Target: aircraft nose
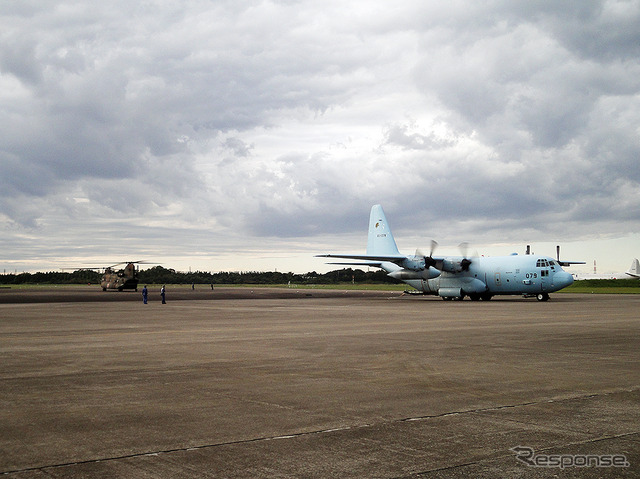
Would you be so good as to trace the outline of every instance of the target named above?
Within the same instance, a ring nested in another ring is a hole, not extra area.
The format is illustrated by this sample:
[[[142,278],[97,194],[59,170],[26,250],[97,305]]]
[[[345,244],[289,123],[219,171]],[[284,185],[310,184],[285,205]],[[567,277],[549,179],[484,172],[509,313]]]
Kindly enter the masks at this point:
[[[556,287],[563,288],[568,286],[572,284],[574,280],[573,276],[569,273],[563,271],[555,273],[554,278],[554,282]]]

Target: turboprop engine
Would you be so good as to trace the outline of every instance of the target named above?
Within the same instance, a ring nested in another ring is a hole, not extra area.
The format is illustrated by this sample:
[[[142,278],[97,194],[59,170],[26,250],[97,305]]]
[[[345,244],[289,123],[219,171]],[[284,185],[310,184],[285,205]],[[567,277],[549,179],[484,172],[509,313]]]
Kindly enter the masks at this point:
[[[399,280],[423,280],[432,279],[440,276],[441,272],[433,267],[429,267],[418,271],[404,268],[390,273],[387,275],[390,277]]]
[[[465,258],[461,259],[455,259],[445,258],[442,262],[442,270],[451,273],[458,273],[464,271],[468,271],[471,261]]]
[[[402,263],[403,268],[388,274],[388,276],[398,280],[424,280],[436,278],[440,275],[440,271],[429,264],[433,262],[431,255],[428,257],[421,253],[419,249],[414,256],[408,256]]]
[[[413,271],[420,271],[424,270],[426,266],[425,263],[425,257],[417,254],[417,255],[407,257],[407,258],[402,261],[402,265],[403,269]]]
[[[462,259],[454,258],[446,258],[442,261],[441,270],[452,273],[459,273],[464,271],[468,271],[473,261],[467,257],[468,243],[464,242],[459,245],[462,255]]]

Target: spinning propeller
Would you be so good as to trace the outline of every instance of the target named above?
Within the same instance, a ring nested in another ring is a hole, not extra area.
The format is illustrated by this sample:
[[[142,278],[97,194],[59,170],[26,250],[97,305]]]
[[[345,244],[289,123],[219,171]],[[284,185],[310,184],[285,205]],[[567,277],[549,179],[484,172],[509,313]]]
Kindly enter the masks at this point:
[[[424,253],[419,249],[416,250],[416,256],[420,256],[424,258],[425,265],[425,269],[429,269],[428,268],[436,265],[436,261],[433,258],[433,254],[438,244],[435,240],[431,240],[431,244],[429,256],[424,255]]]
[[[469,243],[467,242],[463,242],[459,244],[459,246],[460,250],[463,257],[463,258],[460,263],[461,269],[463,271],[468,271],[470,266],[473,262],[471,260],[467,258],[468,249],[469,247]]]
[[[447,261],[443,263],[443,259],[436,260],[433,257],[434,252],[438,245],[438,244],[435,240],[431,240],[431,248],[428,256],[423,253],[421,249],[417,249],[415,255],[416,258],[420,257],[424,260],[425,268],[434,267],[439,270],[446,270],[452,272],[457,268]],[[460,267],[460,271],[469,271],[469,267],[474,261],[468,257],[469,242],[463,242],[458,245],[461,252],[462,258],[459,263]],[[474,256],[478,256],[477,251]]]

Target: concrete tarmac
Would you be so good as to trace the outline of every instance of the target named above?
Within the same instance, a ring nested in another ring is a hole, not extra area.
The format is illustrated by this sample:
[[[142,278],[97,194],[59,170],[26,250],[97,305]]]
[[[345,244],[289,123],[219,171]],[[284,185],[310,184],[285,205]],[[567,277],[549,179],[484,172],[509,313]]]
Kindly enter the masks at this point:
[[[640,295],[592,295],[554,294],[549,302],[499,297],[487,302],[446,302],[435,298],[378,292],[256,290],[252,293],[218,289],[207,296],[167,294],[168,303],[133,301],[140,293],[106,292],[95,301],[5,301],[0,304],[0,473],[11,478],[196,478],[293,478],[640,477]]]

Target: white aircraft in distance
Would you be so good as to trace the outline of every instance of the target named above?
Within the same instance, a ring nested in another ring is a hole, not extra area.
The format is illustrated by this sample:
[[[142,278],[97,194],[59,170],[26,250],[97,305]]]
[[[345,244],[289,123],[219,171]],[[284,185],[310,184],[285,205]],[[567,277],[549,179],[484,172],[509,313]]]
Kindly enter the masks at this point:
[[[607,279],[623,279],[640,278],[640,265],[637,258],[632,261],[629,271],[624,272],[605,274],[597,273],[596,271],[595,260],[594,263],[594,273],[572,273],[575,280]]]
[[[539,301],[549,300],[549,294],[571,285],[574,281],[573,276],[561,268],[573,264],[584,264],[584,262],[566,261],[559,261],[559,245],[557,249],[558,260],[541,256],[513,254],[509,256],[485,257],[467,257],[463,250],[463,256],[453,257],[433,257],[433,251],[437,243],[433,240],[430,253],[427,257],[418,250],[415,255],[409,256],[400,254],[382,207],[375,204],[371,209],[366,254],[335,254],[317,255],[321,257],[353,259],[359,262],[328,263],[334,264],[378,267],[388,272],[388,276],[403,281],[424,294],[437,295],[446,300],[456,299],[461,300],[467,295],[473,300],[489,300],[496,295],[522,295],[526,297],[536,296]],[[467,245],[464,243],[459,246],[465,251]]]

